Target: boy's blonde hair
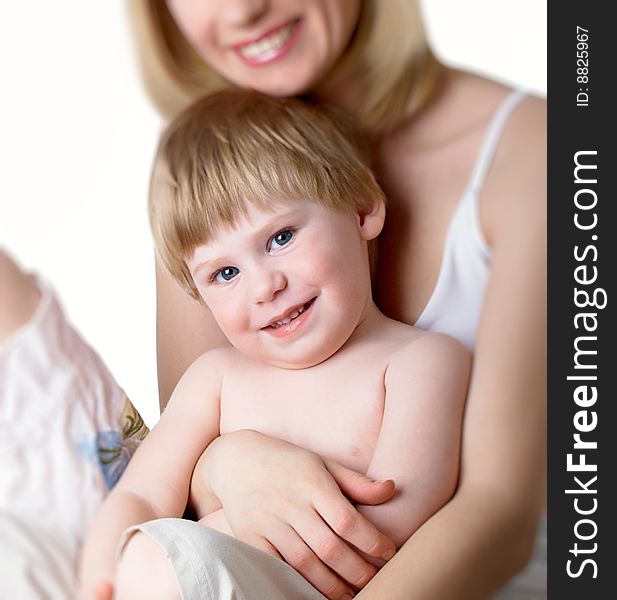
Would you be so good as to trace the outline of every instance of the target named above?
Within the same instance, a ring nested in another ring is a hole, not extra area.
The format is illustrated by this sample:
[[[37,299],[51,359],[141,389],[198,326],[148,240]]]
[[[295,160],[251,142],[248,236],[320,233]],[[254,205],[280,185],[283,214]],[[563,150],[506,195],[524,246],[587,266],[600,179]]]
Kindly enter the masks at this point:
[[[422,22],[418,0],[362,0],[358,25],[349,46],[329,76],[332,81],[352,75],[364,83],[357,115],[362,126],[369,131],[381,133],[393,128],[401,119],[422,107],[433,91],[444,68],[436,59],[429,48]],[[195,100],[231,85],[204,62],[179,30],[169,10],[166,0],[126,0],[135,36],[137,52],[145,86],[155,105],[166,119],[171,119]]]
[[[225,90],[198,101],[173,121],[161,138],[153,170],[149,202],[149,213],[156,251],[162,263],[182,286],[196,299],[200,297],[185,262],[198,246],[208,242],[221,229],[234,225],[239,217],[246,213],[247,202],[263,210],[276,210],[277,204],[298,199],[311,201],[336,211],[367,212],[379,201],[386,201],[370,169],[368,152],[350,116],[334,108],[293,99],[272,98],[249,90]]]

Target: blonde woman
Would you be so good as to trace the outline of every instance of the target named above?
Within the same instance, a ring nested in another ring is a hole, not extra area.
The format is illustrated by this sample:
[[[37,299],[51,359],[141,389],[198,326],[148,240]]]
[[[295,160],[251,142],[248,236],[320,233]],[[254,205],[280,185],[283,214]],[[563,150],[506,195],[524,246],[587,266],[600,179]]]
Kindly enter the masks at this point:
[[[242,0],[223,2],[199,0],[140,0],[130,3],[146,87],[162,114],[170,118],[198,96],[231,84],[274,95],[311,94],[352,111],[374,137],[374,164],[389,201],[387,224],[381,238],[375,291],[380,307],[392,318],[454,335],[474,350],[474,365],[464,426],[461,473],[458,491],[450,503],[425,523],[359,595],[363,598],[486,598],[528,562],[545,494],[545,102],[513,91],[496,83],[442,66],[428,49],[416,1]],[[238,536],[264,546],[276,538],[282,546],[301,547],[294,566],[325,594],[335,599],[340,587],[334,577],[352,560],[348,555],[328,556],[328,541],[311,539],[309,522],[321,520],[320,506],[337,507],[340,493],[324,476],[325,465],[311,456],[282,463],[274,461],[282,442],[231,435],[215,442],[204,456],[194,478],[194,495],[213,496],[220,502]],[[158,272],[158,342],[160,398],[163,407],[180,375],[197,355],[224,341],[207,310],[190,301],[160,268]],[[331,534],[350,539],[349,531],[365,526],[358,515],[351,515]],[[368,487],[335,472],[343,489]]]

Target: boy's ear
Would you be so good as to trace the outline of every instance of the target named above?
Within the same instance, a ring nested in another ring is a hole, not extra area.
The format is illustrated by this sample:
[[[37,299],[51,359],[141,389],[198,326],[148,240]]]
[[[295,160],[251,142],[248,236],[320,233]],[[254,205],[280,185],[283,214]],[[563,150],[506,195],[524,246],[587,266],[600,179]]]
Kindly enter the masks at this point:
[[[368,241],[376,238],[381,232],[383,228],[385,219],[385,203],[382,197],[372,198],[358,213],[360,233],[363,240]]]

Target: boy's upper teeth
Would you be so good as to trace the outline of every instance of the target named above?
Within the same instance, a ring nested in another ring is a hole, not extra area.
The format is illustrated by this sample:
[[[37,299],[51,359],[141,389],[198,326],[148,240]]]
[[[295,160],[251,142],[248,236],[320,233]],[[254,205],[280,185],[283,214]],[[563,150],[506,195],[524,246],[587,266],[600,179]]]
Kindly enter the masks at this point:
[[[289,37],[295,27],[295,23],[291,23],[275,32],[274,33],[255,42],[244,45],[239,48],[240,52],[247,58],[254,58],[262,54],[278,49]]]
[[[296,318],[305,310],[305,306],[303,306],[297,309],[296,309],[286,317],[271,324],[271,327],[279,327],[285,325],[289,323]]]

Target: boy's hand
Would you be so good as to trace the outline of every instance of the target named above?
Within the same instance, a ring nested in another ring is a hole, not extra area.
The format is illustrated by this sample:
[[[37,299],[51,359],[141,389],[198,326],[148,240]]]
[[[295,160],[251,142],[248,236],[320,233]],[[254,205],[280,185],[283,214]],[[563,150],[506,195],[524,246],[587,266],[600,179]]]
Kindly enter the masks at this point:
[[[222,504],[228,523],[237,538],[269,553],[283,558],[323,594],[332,600],[337,600],[366,585],[378,570],[360,555],[359,550],[374,558],[388,560],[395,552],[394,544],[357,511],[345,495],[362,504],[379,504],[391,498],[394,492],[394,482],[375,482],[332,461],[325,461],[313,453],[292,444],[247,430],[221,436],[211,444],[196,467],[197,477],[207,479],[212,492]]]

